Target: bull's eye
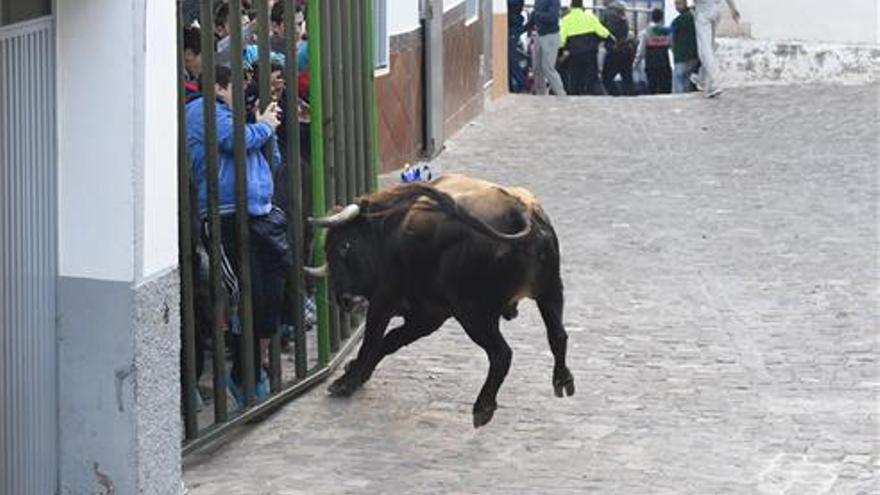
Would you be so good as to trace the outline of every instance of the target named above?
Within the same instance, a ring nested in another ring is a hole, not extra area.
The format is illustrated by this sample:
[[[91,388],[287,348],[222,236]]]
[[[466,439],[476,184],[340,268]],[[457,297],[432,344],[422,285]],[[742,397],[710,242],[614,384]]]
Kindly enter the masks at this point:
[[[350,241],[345,241],[340,248],[340,252],[341,256],[346,257],[349,252],[350,251],[352,246]]]

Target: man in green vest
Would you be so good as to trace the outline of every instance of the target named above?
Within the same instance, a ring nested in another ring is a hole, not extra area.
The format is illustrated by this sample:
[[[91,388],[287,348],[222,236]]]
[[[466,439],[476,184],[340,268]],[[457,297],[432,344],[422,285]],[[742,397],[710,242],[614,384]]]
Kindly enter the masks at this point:
[[[597,94],[602,95],[604,91],[598,79],[598,50],[600,41],[608,38],[611,34],[600,22],[596,16],[584,10],[583,0],[572,0],[571,10],[562,20],[560,26],[560,45],[564,51],[563,57],[567,58],[568,70],[569,94],[574,95]]]

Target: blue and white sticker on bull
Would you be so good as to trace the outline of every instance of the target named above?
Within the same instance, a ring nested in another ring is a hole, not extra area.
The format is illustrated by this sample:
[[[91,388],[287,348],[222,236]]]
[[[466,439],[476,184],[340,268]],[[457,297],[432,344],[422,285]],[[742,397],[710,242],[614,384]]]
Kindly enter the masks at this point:
[[[429,163],[424,161],[413,165],[406,164],[400,176],[402,183],[429,182],[434,179],[434,174]]]

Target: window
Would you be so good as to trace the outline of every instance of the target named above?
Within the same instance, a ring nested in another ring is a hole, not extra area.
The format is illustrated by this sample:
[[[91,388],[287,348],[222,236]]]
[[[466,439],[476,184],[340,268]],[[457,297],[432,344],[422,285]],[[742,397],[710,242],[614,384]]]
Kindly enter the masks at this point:
[[[52,2],[51,0],[0,0],[0,26],[29,20],[43,16],[50,15]]]
[[[480,0],[466,0],[466,18],[468,23],[476,21],[479,17],[480,4]]]
[[[388,32],[388,21],[387,0],[374,0],[374,35],[376,62],[376,69],[385,69],[389,67],[389,56],[390,46]]]

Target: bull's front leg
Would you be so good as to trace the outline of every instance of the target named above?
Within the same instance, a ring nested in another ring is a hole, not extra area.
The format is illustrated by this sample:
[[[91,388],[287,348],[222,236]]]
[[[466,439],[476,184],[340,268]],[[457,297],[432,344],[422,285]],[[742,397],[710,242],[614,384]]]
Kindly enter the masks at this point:
[[[362,343],[356,358],[346,366],[345,373],[327,388],[331,395],[341,397],[348,397],[365,382],[372,371],[368,364],[377,360],[377,356],[381,356],[383,335],[393,315],[389,305],[371,303],[368,308],[366,320],[366,326]]]

